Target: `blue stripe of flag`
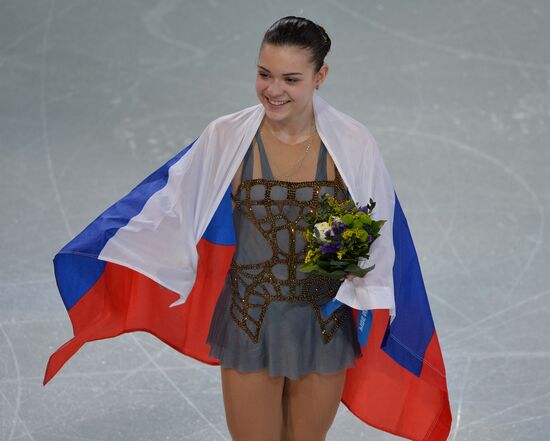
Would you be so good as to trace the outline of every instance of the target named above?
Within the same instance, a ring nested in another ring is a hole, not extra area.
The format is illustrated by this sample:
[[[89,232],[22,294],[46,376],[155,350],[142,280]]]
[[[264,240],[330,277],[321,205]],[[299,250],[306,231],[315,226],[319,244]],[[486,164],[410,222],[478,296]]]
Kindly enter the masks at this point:
[[[395,260],[393,268],[394,289],[396,308],[396,317],[387,330],[381,348],[398,363],[416,375],[420,375],[426,349],[434,333],[434,325],[417,255],[407,222],[396,194],[395,199],[393,225],[393,239],[395,251]]]

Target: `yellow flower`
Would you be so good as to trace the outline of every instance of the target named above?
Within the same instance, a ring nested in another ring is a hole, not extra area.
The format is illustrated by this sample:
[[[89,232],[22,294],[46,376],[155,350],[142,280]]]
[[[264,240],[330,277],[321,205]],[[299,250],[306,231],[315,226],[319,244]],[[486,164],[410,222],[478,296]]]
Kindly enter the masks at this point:
[[[343,251],[338,251],[337,254],[338,259],[341,260],[343,255]]]
[[[345,239],[348,239],[352,237],[353,235],[353,231],[351,230],[347,230],[342,233],[342,237]]]

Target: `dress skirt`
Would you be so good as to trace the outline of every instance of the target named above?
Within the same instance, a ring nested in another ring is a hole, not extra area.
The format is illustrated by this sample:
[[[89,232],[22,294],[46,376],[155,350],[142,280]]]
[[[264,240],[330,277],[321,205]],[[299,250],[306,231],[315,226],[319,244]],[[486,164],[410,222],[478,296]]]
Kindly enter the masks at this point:
[[[356,357],[361,356],[360,346],[357,341],[356,328],[351,309],[346,305],[341,306],[337,315],[343,319],[328,343],[324,342],[318,320],[311,302],[272,302],[266,312],[258,336],[258,341],[254,342],[244,330],[239,326],[230,313],[232,292],[231,275],[230,271],[215,308],[207,341],[211,345],[210,356],[219,359],[222,367],[233,368],[242,372],[257,371],[266,368],[269,376],[283,376],[294,379],[311,372],[324,373],[333,373],[345,368],[354,367]]]

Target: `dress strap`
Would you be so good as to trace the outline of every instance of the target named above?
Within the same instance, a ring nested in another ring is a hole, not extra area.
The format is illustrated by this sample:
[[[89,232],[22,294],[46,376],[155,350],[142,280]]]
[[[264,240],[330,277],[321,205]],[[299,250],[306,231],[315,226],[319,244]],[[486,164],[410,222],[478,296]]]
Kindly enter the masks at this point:
[[[318,158],[316,175],[315,180],[320,181],[327,180],[327,150],[323,142],[321,141],[320,149]]]
[[[274,180],[272,172],[267,156],[261,135],[259,129],[256,134],[256,140],[258,145],[260,157],[262,172],[262,178],[265,179]]]
[[[253,173],[253,141],[247,151],[243,160],[243,166],[241,178],[241,182],[252,179]]]

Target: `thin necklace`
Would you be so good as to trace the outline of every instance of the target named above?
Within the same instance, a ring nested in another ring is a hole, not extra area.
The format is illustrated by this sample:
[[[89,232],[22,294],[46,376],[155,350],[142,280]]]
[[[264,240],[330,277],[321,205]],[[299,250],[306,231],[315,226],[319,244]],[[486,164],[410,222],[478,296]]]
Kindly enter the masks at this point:
[[[316,131],[315,126],[308,139],[309,141],[304,154],[301,159],[300,158],[292,168],[290,172],[283,174],[276,172],[277,177],[281,178],[285,178],[289,177],[293,175],[300,169],[302,164],[310,149],[312,142],[312,138]],[[263,131],[264,130],[260,130],[260,134],[264,140],[265,138]],[[271,132],[275,137],[276,135],[272,131]],[[270,163],[274,166],[273,162]],[[277,167],[272,167],[275,168]]]

